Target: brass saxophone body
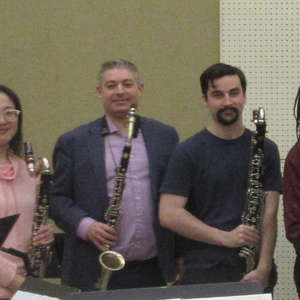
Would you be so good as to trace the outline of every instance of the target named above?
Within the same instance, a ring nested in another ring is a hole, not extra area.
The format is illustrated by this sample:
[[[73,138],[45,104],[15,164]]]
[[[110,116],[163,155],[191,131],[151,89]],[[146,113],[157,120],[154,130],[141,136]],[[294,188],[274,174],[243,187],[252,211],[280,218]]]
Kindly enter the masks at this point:
[[[122,152],[120,163],[116,171],[115,183],[112,197],[110,199],[109,206],[105,214],[104,218],[106,223],[115,229],[117,229],[120,217],[120,209],[122,197],[125,185],[126,174],[128,167],[130,156],[133,136],[135,128],[136,118],[135,113],[136,109],[135,105],[132,105],[129,113],[128,122],[129,122],[128,129],[128,137]],[[102,267],[99,285],[101,290],[106,290],[111,276],[112,272],[121,270],[125,265],[125,260],[123,256],[119,253],[110,249],[110,245],[105,245],[106,250],[101,253],[99,257],[99,261]]]
[[[262,180],[263,174],[264,146],[264,141],[266,130],[265,114],[263,107],[253,111],[253,121],[256,126],[256,131],[254,135],[252,135],[251,142],[251,149],[252,155],[249,168],[247,196],[245,208],[242,217],[242,224],[253,226],[259,229],[264,208],[265,193],[264,193]],[[256,267],[258,253],[258,249],[253,246],[243,246],[239,252],[239,256],[246,259],[246,272],[248,273]]]
[[[37,187],[37,207],[33,217],[32,234],[32,240],[37,234],[42,225],[46,225],[48,220],[49,200],[49,188],[52,181],[52,174],[49,162],[47,158],[39,158],[36,160],[33,153],[32,144],[27,141],[24,145],[25,160],[27,164],[28,170],[32,177],[36,177],[40,176],[40,182]],[[45,274],[47,266],[50,262],[52,254],[51,247],[49,246],[33,246],[32,242],[28,255],[29,253],[30,266],[32,275],[36,277],[43,278]]]

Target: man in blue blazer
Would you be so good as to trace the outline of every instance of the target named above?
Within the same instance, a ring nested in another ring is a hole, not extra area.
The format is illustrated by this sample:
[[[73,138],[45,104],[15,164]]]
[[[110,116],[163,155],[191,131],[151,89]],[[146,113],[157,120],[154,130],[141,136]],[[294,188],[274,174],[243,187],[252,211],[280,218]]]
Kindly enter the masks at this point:
[[[104,216],[110,202],[110,198],[114,195],[116,170],[119,165],[122,151],[128,136],[128,112],[132,104],[138,104],[144,87],[137,69],[133,63],[121,59],[104,63],[100,71],[98,91],[103,101],[105,116],[88,124],[79,127],[61,136],[56,145],[54,152],[54,183],[51,191],[50,212],[57,225],[65,231],[66,235],[63,258],[62,282],[86,291],[96,289],[102,269],[99,263],[99,254],[109,247],[123,255],[126,261],[125,267],[121,270],[113,273],[109,283],[108,289],[129,288],[166,285],[173,261],[173,236],[166,230],[161,228],[158,221],[158,211],[159,189],[171,154],[178,141],[178,136],[174,128],[144,117],[137,117],[137,137],[132,140],[132,147],[121,204],[121,215],[117,230],[105,223]]]

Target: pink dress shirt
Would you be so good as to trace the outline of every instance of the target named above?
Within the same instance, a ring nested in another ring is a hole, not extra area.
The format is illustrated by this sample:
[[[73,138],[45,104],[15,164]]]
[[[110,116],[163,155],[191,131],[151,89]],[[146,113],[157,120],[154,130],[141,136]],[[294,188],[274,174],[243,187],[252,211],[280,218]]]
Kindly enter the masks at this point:
[[[10,164],[0,165],[0,218],[19,213],[20,215],[15,225],[12,229],[3,245],[6,248],[14,248],[23,252],[27,252],[31,242],[33,214],[36,204],[36,189],[37,179],[30,177],[25,162],[21,159],[13,155],[9,156]],[[0,299],[13,297],[13,293],[6,288],[11,282],[17,274],[25,274],[24,265],[22,259],[0,251]]]

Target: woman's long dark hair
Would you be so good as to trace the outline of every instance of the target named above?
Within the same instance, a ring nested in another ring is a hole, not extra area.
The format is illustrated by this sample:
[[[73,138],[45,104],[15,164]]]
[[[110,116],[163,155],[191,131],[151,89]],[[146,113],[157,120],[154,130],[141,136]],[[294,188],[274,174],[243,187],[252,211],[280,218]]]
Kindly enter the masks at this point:
[[[6,86],[4,85],[0,85],[0,93],[5,93],[14,104],[15,108],[16,109],[21,111],[20,115],[19,115],[17,132],[16,133],[12,140],[11,140],[9,145],[11,150],[13,150],[13,151],[16,155],[21,156],[22,146],[23,142],[22,125],[22,118],[23,120],[22,114],[22,110],[19,98],[15,92]]]

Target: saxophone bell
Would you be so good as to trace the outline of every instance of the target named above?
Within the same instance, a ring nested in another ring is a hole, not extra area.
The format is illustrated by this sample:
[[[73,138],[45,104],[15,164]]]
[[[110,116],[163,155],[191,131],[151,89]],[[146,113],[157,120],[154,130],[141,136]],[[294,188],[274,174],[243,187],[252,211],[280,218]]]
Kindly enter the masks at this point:
[[[103,252],[102,252],[99,257],[99,261],[102,267],[100,284],[99,285],[100,290],[103,291],[107,290],[108,285],[113,272],[121,270],[125,265],[125,260],[123,256],[119,253],[115,251],[111,250],[107,250]]]
[[[99,259],[100,264],[106,269],[110,271],[118,271],[122,269],[125,265],[125,260],[123,256],[119,253],[115,251],[111,250],[106,250],[100,254]]]

